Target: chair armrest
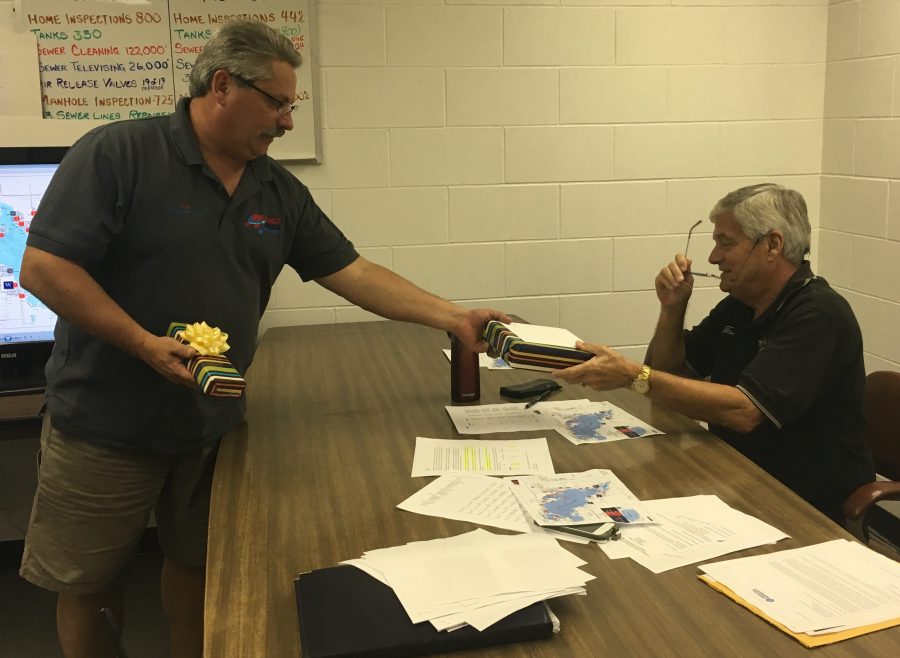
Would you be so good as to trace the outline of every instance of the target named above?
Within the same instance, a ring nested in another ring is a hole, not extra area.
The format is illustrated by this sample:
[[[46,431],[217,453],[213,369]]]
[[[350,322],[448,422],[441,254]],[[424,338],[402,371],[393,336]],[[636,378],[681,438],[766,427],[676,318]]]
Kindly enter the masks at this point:
[[[900,500],[900,481],[875,481],[859,486],[848,498],[843,505],[843,512],[846,519],[851,520],[857,520],[863,518],[876,503],[885,500]]]

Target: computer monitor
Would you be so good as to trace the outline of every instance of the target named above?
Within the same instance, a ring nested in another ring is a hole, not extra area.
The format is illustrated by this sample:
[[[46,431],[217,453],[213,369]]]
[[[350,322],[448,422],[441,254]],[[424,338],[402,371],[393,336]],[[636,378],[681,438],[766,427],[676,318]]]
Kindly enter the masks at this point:
[[[0,147],[0,395],[41,391],[46,385],[44,368],[52,348],[56,315],[39,300],[20,286],[19,279],[23,254],[32,218],[55,170],[67,149],[63,147]]]

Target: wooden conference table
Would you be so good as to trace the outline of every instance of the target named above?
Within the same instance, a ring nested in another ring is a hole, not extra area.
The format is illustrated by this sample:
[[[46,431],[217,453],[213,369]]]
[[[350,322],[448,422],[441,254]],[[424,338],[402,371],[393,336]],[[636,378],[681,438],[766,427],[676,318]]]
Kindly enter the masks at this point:
[[[249,374],[247,423],[222,441],[214,483],[206,589],[204,655],[217,658],[246,657],[290,658],[300,655],[293,578],[299,572],[335,565],[367,550],[459,534],[476,528],[473,524],[414,514],[394,508],[431,479],[410,477],[415,437],[449,438],[458,437],[444,406],[449,404],[449,366],[440,349],[450,344],[443,332],[400,323],[378,322],[272,329],[265,336]],[[561,622],[561,632],[548,640],[495,647],[465,654],[491,657],[540,656],[711,656],[802,656],[811,651],[698,580],[696,565],[655,574],[628,559],[610,561],[597,546],[564,542],[565,547],[589,563],[582,568],[597,577],[587,584],[588,595],[557,598],[551,605]],[[710,494],[787,532],[792,539],[728,556],[743,556],[803,546],[849,535],[733,449],[686,418],[651,404],[649,400],[625,390],[600,393],[566,384],[552,399],[605,398],[663,431],[666,435],[595,445],[574,445],[552,431],[485,435],[484,439],[547,437],[557,473],[609,467],[641,499]],[[813,650],[816,657],[900,655],[900,627]],[[481,369],[481,403],[500,403],[499,385],[527,381],[542,374],[527,370],[493,371]]]

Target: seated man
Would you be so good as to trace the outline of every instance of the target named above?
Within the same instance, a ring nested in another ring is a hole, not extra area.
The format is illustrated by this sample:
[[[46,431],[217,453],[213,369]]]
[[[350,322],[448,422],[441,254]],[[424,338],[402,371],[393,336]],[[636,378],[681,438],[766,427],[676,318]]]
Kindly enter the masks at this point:
[[[858,485],[874,480],[873,460],[864,438],[863,393],[865,377],[861,332],[849,304],[821,278],[814,275],[804,257],[809,250],[811,232],[805,201],[799,193],[772,183],[740,188],[721,199],[711,211],[715,243],[708,261],[719,268],[720,289],[728,294],[697,327],[684,331],[683,324],[694,281],[690,259],[680,254],[656,276],[655,285],[662,311],[643,366],[601,345],[579,344],[597,356],[586,363],[556,372],[557,377],[603,390],[626,386],[688,416],[709,422],[709,429],[840,524],[842,503]]]

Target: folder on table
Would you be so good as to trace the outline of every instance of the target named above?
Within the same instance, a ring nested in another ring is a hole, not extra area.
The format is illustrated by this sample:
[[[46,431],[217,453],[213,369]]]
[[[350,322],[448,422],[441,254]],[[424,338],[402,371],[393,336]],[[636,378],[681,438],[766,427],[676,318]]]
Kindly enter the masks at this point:
[[[706,575],[699,575],[698,578],[714,589],[741,605],[796,640],[806,647],[811,648],[823,646],[884,629],[900,625],[900,618],[893,619],[832,633],[817,635],[811,635],[804,633],[796,633],[774,619],[721,583]]]
[[[516,612],[481,632],[470,626],[452,631],[438,631],[428,622],[412,623],[392,589],[356,567],[345,565],[314,570],[298,575],[294,582],[299,621],[301,653],[304,658],[373,657],[400,658],[552,637],[553,624],[544,602],[538,602]]]

